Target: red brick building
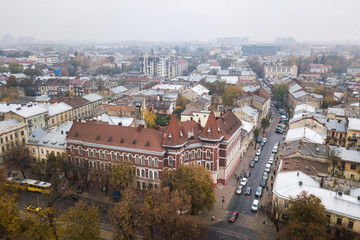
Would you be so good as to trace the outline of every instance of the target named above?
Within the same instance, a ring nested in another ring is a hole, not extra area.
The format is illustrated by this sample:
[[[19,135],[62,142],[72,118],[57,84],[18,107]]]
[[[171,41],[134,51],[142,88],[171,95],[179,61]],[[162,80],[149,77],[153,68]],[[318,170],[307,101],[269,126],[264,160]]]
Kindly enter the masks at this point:
[[[198,122],[192,121],[179,122],[173,114],[168,126],[163,128],[148,129],[141,126],[136,128],[132,127],[119,126],[90,121],[86,122],[74,122],[72,127],[67,137],[67,149],[69,158],[73,164],[79,167],[88,166],[99,170],[108,171],[117,162],[129,160],[133,163],[136,176],[137,187],[143,189],[147,187],[156,187],[159,183],[164,168],[175,169],[181,164],[194,164],[201,165],[210,171],[215,183],[220,182],[225,184],[240,160],[241,122],[230,110],[217,119],[212,111],[204,128]]]

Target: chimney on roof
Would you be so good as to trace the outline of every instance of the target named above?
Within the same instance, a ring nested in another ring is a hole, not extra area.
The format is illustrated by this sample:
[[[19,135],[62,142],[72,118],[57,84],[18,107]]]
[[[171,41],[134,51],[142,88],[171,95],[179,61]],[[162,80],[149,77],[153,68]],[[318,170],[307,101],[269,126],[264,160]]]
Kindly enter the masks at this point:
[[[194,120],[193,119],[193,117],[190,117],[190,121]]]
[[[140,132],[143,127],[144,129],[144,125],[143,124],[139,124],[139,126],[137,128],[137,132]]]
[[[341,123],[341,121],[342,120],[338,119],[338,123]]]
[[[122,126],[122,122],[119,122],[118,125],[121,126]]]

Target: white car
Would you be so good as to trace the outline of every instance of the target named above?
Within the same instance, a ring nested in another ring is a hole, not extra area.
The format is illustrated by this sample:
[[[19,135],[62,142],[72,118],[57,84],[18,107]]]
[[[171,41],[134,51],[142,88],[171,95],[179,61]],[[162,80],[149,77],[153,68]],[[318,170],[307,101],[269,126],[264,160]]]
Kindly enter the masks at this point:
[[[259,156],[261,155],[261,150],[259,149],[256,151],[256,155]]]
[[[262,140],[265,144],[267,142],[267,138],[262,138]]]
[[[269,161],[273,161],[274,159],[274,154],[271,154],[269,160]]]
[[[236,194],[239,195],[242,193],[243,186],[239,185],[236,191]]]
[[[277,153],[278,149],[278,147],[276,146],[274,146],[272,152],[273,153]]]
[[[266,163],[265,172],[269,173],[271,170],[271,164],[268,163],[267,165]]]
[[[248,180],[247,178],[242,178],[240,184],[241,186],[245,186],[247,184]]]
[[[251,210],[256,212],[258,210],[258,206],[259,200],[258,199],[254,199],[253,204],[252,202]]]

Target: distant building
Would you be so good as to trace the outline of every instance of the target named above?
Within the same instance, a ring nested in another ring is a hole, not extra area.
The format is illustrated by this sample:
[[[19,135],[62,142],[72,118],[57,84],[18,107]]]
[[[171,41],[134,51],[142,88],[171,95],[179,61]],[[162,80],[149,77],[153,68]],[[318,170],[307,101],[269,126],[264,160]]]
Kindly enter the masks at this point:
[[[171,78],[177,76],[177,66],[174,55],[163,55],[156,57],[154,57],[147,55],[144,56],[139,58],[140,72],[148,76],[158,76],[166,78]]]
[[[242,45],[241,49],[243,54],[243,55],[247,56],[252,55],[263,55],[265,54],[276,55],[277,51],[281,50],[280,49],[280,47],[276,46],[270,46],[252,45]]]
[[[290,66],[271,65],[265,65],[264,68],[264,74],[265,78],[269,78],[273,79],[278,80],[284,77],[289,76],[297,76],[297,71],[298,69],[296,65]]]
[[[177,75],[181,75],[185,73],[186,72],[188,72],[188,61],[187,61],[184,59],[178,59],[177,61],[176,59],[177,69]]]

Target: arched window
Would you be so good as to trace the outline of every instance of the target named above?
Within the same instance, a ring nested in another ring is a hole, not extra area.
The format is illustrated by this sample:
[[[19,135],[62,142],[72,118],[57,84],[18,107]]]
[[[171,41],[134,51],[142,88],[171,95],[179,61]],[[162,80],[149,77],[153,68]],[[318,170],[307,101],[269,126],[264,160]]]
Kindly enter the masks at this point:
[[[101,149],[99,152],[99,158],[102,159],[103,159],[103,151]]]
[[[145,170],[143,168],[141,171],[141,177],[145,177]]]
[[[197,152],[197,157],[200,158],[201,158],[201,150],[199,148]]]
[[[153,177],[153,172],[151,171],[149,171],[149,178],[152,179]]]
[[[158,167],[158,158],[154,158],[154,166],[157,167]]]
[[[92,157],[92,153],[91,149],[88,149],[88,157]]]
[[[140,176],[140,171],[141,170],[137,169],[137,176]]]
[[[80,145],[78,148],[79,155],[82,155],[82,147]]]
[[[121,156],[119,152],[117,152],[116,155],[116,161],[120,161],[120,156]]]
[[[133,161],[133,157],[132,154],[129,154],[128,156],[130,161],[132,162]]]
[[[189,158],[189,154],[186,150],[185,155],[185,160],[188,160]]]
[[[135,155],[135,164],[139,164],[139,156],[137,155]]]
[[[104,159],[107,160],[108,160],[108,153],[105,149],[104,154]]]
[[[149,157],[148,160],[148,165],[151,166],[153,165],[153,161],[152,157]]]
[[[193,149],[191,152],[191,159],[194,159],[195,157],[195,151]]]
[[[141,158],[141,164],[144,165],[145,165],[145,157],[143,155]]]
[[[125,161],[129,160],[128,159],[127,153],[126,155],[125,153],[123,154],[124,160]]]
[[[69,147],[71,148],[71,153],[74,153],[74,146]]]
[[[97,158],[97,153],[95,149],[93,151],[93,157],[96,158]]]
[[[111,152],[111,160],[115,160],[115,153],[113,152]]]
[[[206,150],[206,158],[210,158],[210,150]]]
[[[207,169],[210,170],[210,163],[207,163],[206,166]]]
[[[169,156],[168,161],[169,159],[169,166],[173,166],[173,157]]]
[[[158,178],[158,174],[155,170],[154,172],[154,179],[157,179]]]

